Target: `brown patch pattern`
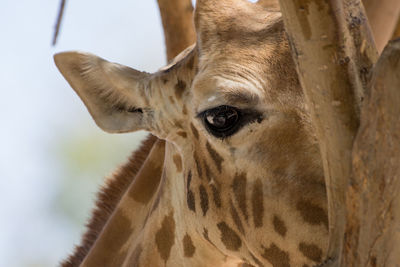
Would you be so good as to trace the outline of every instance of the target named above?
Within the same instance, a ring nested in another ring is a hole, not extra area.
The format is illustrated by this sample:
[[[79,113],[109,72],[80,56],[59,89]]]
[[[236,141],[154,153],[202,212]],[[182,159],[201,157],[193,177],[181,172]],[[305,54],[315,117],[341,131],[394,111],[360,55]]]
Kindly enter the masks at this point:
[[[199,134],[197,130],[193,124],[191,122],[190,124],[191,130],[193,134],[198,141],[199,138]]]
[[[205,228],[203,228],[203,236],[205,240],[209,242],[212,246],[216,247],[209,238],[208,234],[208,230]]]
[[[186,82],[182,81],[183,80],[178,79],[177,84],[175,86],[175,97],[176,95],[177,99],[181,99],[182,97],[182,95],[186,88]]]
[[[175,154],[173,157],[173,160],[178,172],[181,172],[182,170],[182,160],[180,155],[179,154]]]
[[[264,266],[259,259],[257,259],[250,251],[250,255],[253,261],[260,267]]]
[[[195,163],[198,174],[200,179],[202,179],[202,169],[201,167],[199,158],[196,152],[195,151],[193,155]]]
[[[296,207],[297,209],[301,214],[305,222],[307,222],[313,225],[324,224],[327,229],[328,229],[328,217],[326,212],[320,207],[319,206],[307,201],[303,200],[302,200],[297,203]]]
[[[192,177],[192,175],[191,171],[188,172],[187,183],[187,202],[188,208],[194,212],[196,212],[195,201],[194,193],[190,190],[190,186]]]
[[[230,204],[230,208],[231,214],[233,221],[237,227],[240,233],[244,234],[244,229],[240,218],[238,213],[235,208],[231,200]]]
[[[247,174],[244,173],[237,175],[234,178],[232,185],[233,190],[236,200],[243,215],[246,221],[248,220],[248,215],[246,201],[246,194],[247,180],[246,175]]]
[[[262,183],[260,179],[257,179],[254,184],[251,199],[252,205],[253,219],[254,225],[256,228],[264,226],[263,225],[264,210],[263,199],[263,187]]]
[[[212,191],[213,197],[214,202],[217,208],[221,208],[222,205],[220,193],[219,189],[213,184],[211,184],[210,187]]]
[[[303,255],[309,259],[314,261],[315,262],[320,262],[322,259],[322,249],[317,246],[318,245],[312,244],[307,244],[303,242],[302,241],[299,245],[299,249],[302,253]]]
[[[173,216],[173,212],[170,212],[170,214],[164,217],[161,227],[157,232],[155,236],[155,240],[157,247],[158,250],[162,259],[166,262],[168,259],[170,255],[171,249],[175,242],[175,222]]]
[[[206,148],[211,157],[215,163],[217,168],[220,173],[222,169],[222,162],[225,160],[217,153],[216,149],[215,151],[207,140],[206,144]]]
[[[178,129],[183,129],[182,122],[183,121],[174,120],[174,122],[173,122],[175,127],[180,128]]]
[[[158,162],[154,162],[154,164],[145,164],[142,168],[139,174],[134,181],[134,185],[130,191],[128,195],[136,201],[145,204],[149,202],[153,196],[157,189],[161,179],[162,175],[161,176],[162,170],[162,165]]]
[[[205,216],[207,212],[209,207],[209,203],[208,196],[207,192],[204,186],[202,185],[199,186],[200,201],[200,205],[203,212],[203,216]]]
[[[287,229],[284,222],[278,217],[280,216],[274,215],[273,220],[274,229],[277,233],[283,237],[286,235]]]
[[[107,227],[103,231],[100,239],[96,243],[96,249],[90,255],[88,262],[88,264],[91,264],[95,266],[99,264],[103,264],[107,265],[113,263],[122,264],[126,257],[127,252],[119,253],[121,248],[128,240],[130,235],[134,230],[131,226],[131,222],[130,218],[126,216],[121,209],[118,209],[112,217]]]
[[[204,161],[203,164],[207,181],[211,181],[212,177],[212,174],[210,169],[206,161]]]
[[[186,233],[183,239],[184,256],[189,258],[193,256],[195,252],[196,249],[194,245],[193,244],[191,237]]]
[[[194,212],[196,212],[195,201],[194,193],[190,190],[187,193],[187,202],[188,208]]]
[[[224,222],[221,222],[217,224],[217,226],[221,233],[221,240],[222,242],[228,250],[234,251],[238,251],[242,244],[242,242],[240,238],[237,233],[233,230]]]
[[[273,243],[272,243],[269,248],[267,248],[263,247],[264,251],[262,255],[260,255],[270,262],[273,266],[274,267],[290,267],[290,262],[288,253],[282,250]]]
[[[177,134],[178,135],[182,137],[183,138],[187,138],[187,133],[184,131],[178,131]]]
[[[173,97],[171,96],[169,96],[169,99],[172,104],[175,104],[175,101]]]

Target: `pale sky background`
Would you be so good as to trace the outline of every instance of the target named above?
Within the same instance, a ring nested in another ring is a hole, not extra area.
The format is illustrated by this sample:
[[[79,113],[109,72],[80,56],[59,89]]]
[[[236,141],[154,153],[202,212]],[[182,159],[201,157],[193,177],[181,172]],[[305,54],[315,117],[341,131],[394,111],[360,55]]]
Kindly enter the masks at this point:
[[[154,71],[165,64],[165,49],[158,9],[155,1],[121,0],[109,1],[103,0],[67,1],[61,32],[56,47],[51,46],[52,35],[59,4],[59,0],[4,0],[0,9],[0,93],[0,148],[0,266],[54,266],[72,250],[73,244],[78,242],[97,190],[104,176],[108,174],[134,150],[139,138],[137,134],[114,135],[103,133],[93,122],[84,106],[56,69],[52,57],[57,51],[72,50],[89,51],[107,59],[146,71]],[[85,166],[81,161],[89,161]],[[107,155],[113,155],[110,160]]]

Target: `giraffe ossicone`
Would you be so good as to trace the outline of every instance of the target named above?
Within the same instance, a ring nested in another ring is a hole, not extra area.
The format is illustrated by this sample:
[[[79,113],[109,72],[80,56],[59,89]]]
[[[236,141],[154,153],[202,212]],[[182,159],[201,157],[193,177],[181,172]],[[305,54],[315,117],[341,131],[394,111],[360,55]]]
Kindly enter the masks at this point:
[[[140,169],[127,187],[89,251],[82,256],[82,266],[235,266],[239,264],[258,266],[311,266],[323,262],[327,250],[328,232],[327,201],[321,159],[317,142],[291,56],[280,12],[246,0],[198,0],[195,12],[197,43],[184,51],[168,66],[152,74],[141,72],[115,63],[111,63],[92,54],[77,52],[68,52],[55,55],[56,65],[86,106],[99,127],[108,132],[128,132],[145,129],[166,142],[166,146],[155,144]]]

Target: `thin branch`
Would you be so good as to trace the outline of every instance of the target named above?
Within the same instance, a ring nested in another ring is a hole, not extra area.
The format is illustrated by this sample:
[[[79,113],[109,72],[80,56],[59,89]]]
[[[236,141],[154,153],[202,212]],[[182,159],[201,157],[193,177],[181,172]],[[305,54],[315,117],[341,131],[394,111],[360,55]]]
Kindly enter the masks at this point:
[[[52,45],[55,46],[56,44],[59,33],[62,20],[63,17],[66,0],[61,0],[59,8],[59,10],[56,23],[54,32],[53,37]]]
[[[343,266],[397,266],[400,262],[400,234],[399,230],[400,220],[400,125],[398,117],[400,113],[400,40],[390,42],[385,49],[376,65],[372,87],[366,96],[361,115],[361,125],[355,141],[353,153],[353,178],[348,191],[348,225],[346,233],[346,244],[343,259]]]
[[[164,31],[165,40],[167,56],[167,60],[169,61],[186,48],[196,42],[196,36],[194,28],[193,19],[193,8],[191,0],[158,0],[158,3]]]

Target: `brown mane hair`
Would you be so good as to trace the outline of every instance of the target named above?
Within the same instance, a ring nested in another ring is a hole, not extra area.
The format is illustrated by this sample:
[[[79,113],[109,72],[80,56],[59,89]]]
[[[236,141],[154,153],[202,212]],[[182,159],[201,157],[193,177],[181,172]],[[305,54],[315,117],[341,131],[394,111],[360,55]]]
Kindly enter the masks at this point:
[[[65,260],[61,264],[62,267],[74,267],[80,265],[101,232],[104,226],[114,210],[123,195],[136,176],[154,144],[158,139],[154,136],[150,134],[142,143],[140,147],[129,157],[127,162],[116,170],[105,182],[97,194],[95,206],[91,214],[91,216],[86,226],[86,230],[81,239],[80,245],[76,246],[72,254]]]

